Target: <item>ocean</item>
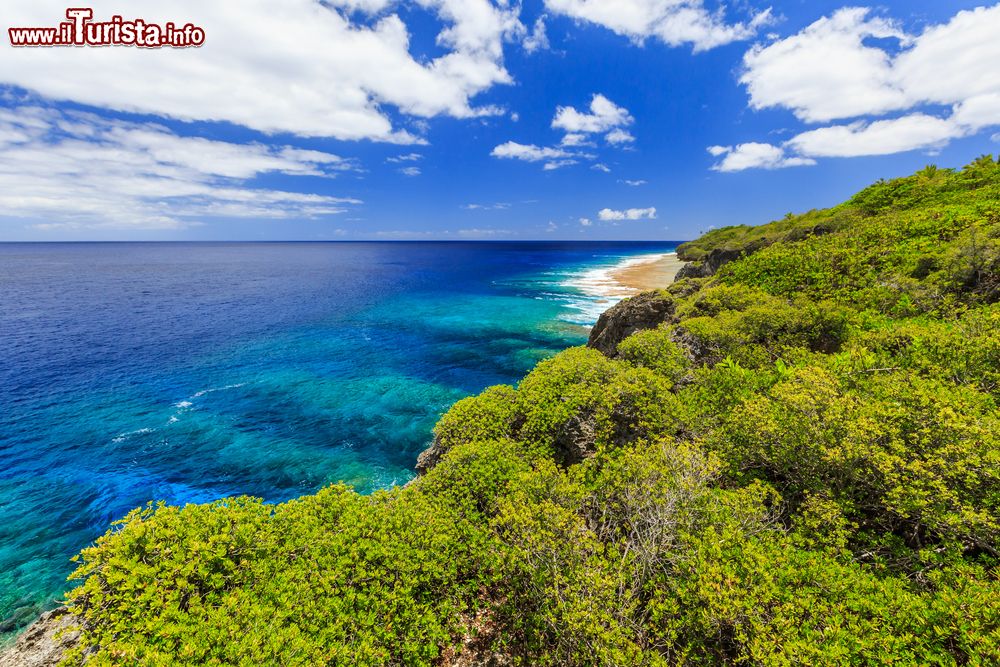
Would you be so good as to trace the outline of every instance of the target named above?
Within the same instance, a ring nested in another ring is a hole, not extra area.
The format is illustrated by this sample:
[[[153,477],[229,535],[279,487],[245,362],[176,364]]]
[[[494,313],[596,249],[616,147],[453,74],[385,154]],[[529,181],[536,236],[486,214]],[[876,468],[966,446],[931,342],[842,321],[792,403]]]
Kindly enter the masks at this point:
[[[183,505],[242,493],[280,502],[343,480],[364,493],[407,481],[437,419],[453,402],[497,383],[514,383],[538,361],[584,341],[598,314],[629,292],[610,278],[610,269],[673,250],[675,243],[453,243],[126,243],[0,244],[0,592],[0,639],[19,629],[59,599],[72,568],[70,558],[131,509],[154,499]]]

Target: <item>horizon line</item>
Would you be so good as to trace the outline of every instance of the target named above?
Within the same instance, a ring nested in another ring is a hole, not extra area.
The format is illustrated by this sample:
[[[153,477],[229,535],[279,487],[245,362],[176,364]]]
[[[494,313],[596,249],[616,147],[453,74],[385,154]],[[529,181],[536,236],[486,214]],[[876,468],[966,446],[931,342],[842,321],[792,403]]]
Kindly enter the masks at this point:
[[[166,239],[155,239],[151,240],[0,240],[0,245],[13,244],[53,244],[150,243],[187,244],[204,243],[567,243],[661,243],[666,244],[687,242],[694,239],[652,240],[581,239],[298,239],[256,240],[234,239],[174,240]]]

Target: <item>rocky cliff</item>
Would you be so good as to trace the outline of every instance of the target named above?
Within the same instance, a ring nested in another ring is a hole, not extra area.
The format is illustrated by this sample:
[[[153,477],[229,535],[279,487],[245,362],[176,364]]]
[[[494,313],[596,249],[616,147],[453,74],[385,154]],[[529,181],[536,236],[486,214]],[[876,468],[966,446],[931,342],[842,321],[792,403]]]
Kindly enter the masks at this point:
[[[653,328],[673,320],[674,310],[674,300],[667,292],[660,290],[643,293],[620,302],[602,314],[591,332],[587,345],[602,352],[607,356],[614,357],[621,341],[637,331]]]
[[[64,606],[45,613],[23,633],[19,637],[14,645],[0,653],[0,667],[48,667],[57,665],[65,652],[76,644],[80,633],[72,627],[76,620]]]

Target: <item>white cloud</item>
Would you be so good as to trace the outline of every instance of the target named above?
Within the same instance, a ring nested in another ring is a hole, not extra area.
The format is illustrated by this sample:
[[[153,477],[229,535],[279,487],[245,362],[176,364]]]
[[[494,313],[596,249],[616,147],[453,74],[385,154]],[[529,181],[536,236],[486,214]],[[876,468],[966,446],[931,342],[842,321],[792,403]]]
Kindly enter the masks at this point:
[[[893,69],[899,85],[911,102],[925,102],[943,104],[964,103],[977,96],[1000,93],[1000,69],[995,64],[1000,61],[1000,41],[996,38],[1000,30],[1000,5],[959,12],[945,24],[929,26],[914,42],[912,48],[901,53],[895,60]]]
[[[543,170],[548,171],[559,169],[563,167],[573,165],[578,163],[578,160],[572,159],[563,159],[559,160],[555,160],[548,162],[544,165]]]
[[[321,217],[343,212],[346,205],[361,203],[357,199],[278,190],[254,186],[253,179],[267,173],[332,177],[343,171],[357,168],[353,162],[329,153],[284,146],[233,143],[175,134],[160,125],[110,120],[84,113],[59,111],[41,106],[19,106],[0,111],[0,192],[0,209],[5,217],[44,222],[33,225],[39,229],[82,228],[125,229],[177,229],[201,224],[208,217],[248,217],[268,219]]]
[[[631,124],[633,120],[627,109],[619,106],[601,94],[595,94],[592,98],[590,105],[590,113],[581,112],[571,106],[558,106],[551,125],[554,129],[560,129],[570,133],[595,133],[606,132],[612,129]]]
[[[386,162],[393,163],[401,163],[417,161],[423,158],[423,155],[418,153],[409,153],[396,156],[393,156],[386,158]]]
[[[950,119],[955,125],[962,128],[968,133],[973,133],[985,127],[1000,124],[1000,92],[978,95],[970,98],[955,106],[954,111]]]
[[[595,145],[588,138],[586,134],[576,133],[569,133],[564,136],[560,142],[561,146],[569,147],[590,146]]]
[[[748,87],[751,107],[755,109],[782,107],[790,109],[802,120],[816,122],[898,109],[906,105],[906,96],[894,85],[891,58],[885,50],[863,43],[867,38],[895,38],[902,41],[906,37],[892,21],[868,16],[869,10],[862,8],[846,8],[815,22],[799,33],[765,47],[757,45],[744,56],[745,71],[739,80]]]
[[[498,202],[493,204],[480,204],[474,203],[463,205],[461,208],[468,210],[504,210],[510,208],[510,203]]]
[[[745,56],[741,81],[748,87],[751,108],[787,108],[802,120],[810,123],[857,118],[853,122],[803,131],[780,146],[752,143],[731,147],[709,147],[712,155],[725,158],[713,168],[724,172],[756,167],[772,168],[814,163],[813,158],[883,155],[915,150],[938,150],[951,140],[972,135],[985,128],[1000,125],[1000,45],[1000,4],[959,12],[944,24],[927,26],[919,36],[908,35],[892,20],[873,16],[867,8],[846,8],[819,20],[796,35],[751,49]],[[878,118],[892,111],[905,113],[896,118]],[[895,44],[894,50],[886,46],[886,40]]]
[[[513,141],[509,141],[495,147],[490,153],[493,157],[533,162],[563,158],[569,158],[575,154],[559,148],[542,147],[532,144],[521,144]]]
[[[630,186],[635,187],[644,185],[648,183],[648,181],[642,179],[634,180],[625,179],[620,181],[625,184]]]
[[[621,145],[634,141],[633,136],[622,128],[632,123],[633,119],[626,108],[620,107],[603,95],[593,94],[588,111],[580,111],[571,106],[558,106],[551,123],[552,128],[565,132],[557,147],[546,147],[509,141],[495,147],[490,154],[494,157],[516,159],[531,162],[545,162],[543,169],[549,171],[576,164],[581,160],[596,160],[596,155],[577,150],[586,147],[596,147],[591,135],[605,132],[608,144]],[[592,169],[611,172],[605,164],[592,164]]]
[[[523,40],[522,45],[526,52],[531,53],[540,50],[547,50],[550,46],[546,31],[544,16],[541,16],[536,19],[531,32]]]
[[[735,147],[713,146],[707,150],[715,157],[725,156],[723,160],[711,168],[718,171],[729,172],[755,168],[771,169],[815,164],[815,158],[830,157],[852,157],[886,155],[920,149],[931,150],[938,149],[950,140],[971,134],[971,126],[956,122],[956,116],[944,119],[921,113],[916,113],[898,118],[872,121],[858,121],[848,124],[825,127],[800,133],[779,146],[762,143],[744,143]]]
[[[1000,143],[1000,133],[996,133],[992,135],[991,134],[990,140],[996,143]]]
[[[656,218],[656,207],[650,207],[648,208],[631,208],[624,210],[616,210],[608,208],[601,209],[598,213],[598,219],[602,221],[612,221],[629,220],[652,219]]]
[[[770,9],[757,14],[745,23],[727,23],[720,12],[708,12],[702,0],[544,0],[549,11],[580,20],[598,24],[630,39],[637,44],[648,38],[657,39],[671,46],[691,44],[695,52],[751,37],[760,26],[770,21]]]
[[[390,0],[328,0],[329,4],[335,7],[345,9],[350,12],[355,11],[359,11],[371,15],[380,13],[390,5]]]
[[[815,157],[849,157],[871,155],[887,155],[916,149],[940,146],[963,132],[952,122],[924,114],[915,114],[895,119],[828,127],[801,133],[784,145],[800,154]]]
[[[624,129],[618,128],[605,135],[605,140],[612,145],[621,145],[634,143],[635,139],[633,135]]]
[[[420,168],[415,166],[409,166],[402,168],[398,169],[399,173],[409,177],[413,177],[418,176],[422,173]]]
[[[592,226],[593,223],[591,219],[585,217],[581,217],[580,219],[579,217],[579,224],[582,226],[587,227]]]
[[[495,107],[476,107],[471,99],[494,86],[513,82],[503,63],[503,42],[521,38],[525,30],[517,18],[519,8],[482,0],[417,0],[417,4],[445,22],[436,40],[444,52],[430,60],[411,56],[409,30],[394,10],[400,2],[377,0],[340,0],[326,4],[308,0],[285,0],[279,8],[267,0],[245,0],[236,7],[222,0],[179,0],[167,4],[146,0],[135,0],[115,9],[98,7],[96,19],[109,19],[113,13],[158,22],[193,22],[205,29],[207,38],[203,47],[186,49],[94,48],[14,49],[4,39],[0,47],[0,83],[20,86],[52,99],[192,121],[225,121],[267,133],[287,132],[295,135],[412,143],[422,141],[411,133],[394,126],[387,108],[422,119],[441,115],[465,118],[499,113]],[[4,6],[5,23],[15,26],[54,25],[65,18],[65,5],[52,0],[9,0]]]
[[[623,127],[634,121],[627,109],[617,105],[601,94],[594,94],[588,112],[582,112],[571,106],[558,106],[550,127],[566,132],[557,147],[542,147],[532,144],[522,144],[512,141],[496,146],[491,153],[494,157],[518,159],[531,162],[545,161],[543,169],[548,171],[578,163],[582,159],[595,159],[595,155],[571,149],[596,146],[589,136],[596,133],[606,133],[608,144],[621,145],[635,140]],[[609,172],[609,168],[603,164],[592,165],[593,169]]]
[[[765,47],[757,46],[746,54],[741,82],[747,85],[752,108],[780,107],[791,109],[802,121],[815,122],[883,114],[927,104],[955,105],[989,110],[975,120],[979,127],[1000,122],[996,98],[1000,91],[1000,69],[994,65],[1000,60],[1000,5],[956,13],[947,23],[929,26],[917,37],[908,36],[891,20],[870,16],[870,11],[862,8],[841,9],[829,17],[822,18],[799,33]],[[864,41],[871,38],[893,40],[901,47],[898,54]]]
[[[596,171],[600,171],[604,173],[610,173],[611,169],[606,165],[602,163],[597,163],[593,165],[592,164],[591,169]]]
[[[806,158],[785,156],[783,148],[769,144],[750,142],[731,147],[712,146],[708,151],[717,157],[725,156],[721,162],[713,166],[713,170],[724,172],[740,171],[753,168],[775,169],[780,168],[815,164],[815,161]]]

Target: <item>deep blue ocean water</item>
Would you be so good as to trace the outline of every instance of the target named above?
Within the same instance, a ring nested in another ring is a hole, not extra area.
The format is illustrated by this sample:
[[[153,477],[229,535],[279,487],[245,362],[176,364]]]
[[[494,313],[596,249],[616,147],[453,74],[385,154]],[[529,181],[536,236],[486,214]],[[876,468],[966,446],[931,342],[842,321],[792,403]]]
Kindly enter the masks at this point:
[[[673,250],[672,243],[99,243],[91,244],[0,244],[0,636],[18,628],[59,599],[73,566],[68,559],[128,511],[153,499],[179,504],[245,493],[279,502],[343,480],[366,492],[409,480],[418,453],[428,444],[434,422],[454,401],[494,384],[515,382],[539,360],[586,339],[588,327],[617,296],[597,296],[592,285],[607,283],[605,269],[633,256]]]

